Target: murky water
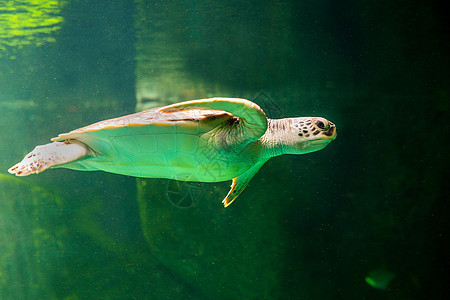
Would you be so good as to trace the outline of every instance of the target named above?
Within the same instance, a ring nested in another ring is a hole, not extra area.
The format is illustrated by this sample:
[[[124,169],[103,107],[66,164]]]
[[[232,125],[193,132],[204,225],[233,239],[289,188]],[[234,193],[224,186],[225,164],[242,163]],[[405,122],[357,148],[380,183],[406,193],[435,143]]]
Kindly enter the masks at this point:
[[[448,43],[449,25],[437,4],[350,1],[338,2],[258,1],[26,1],[8,0],[0,3],[0,282],[0,299],[436,299],[445,295],[444,266],[447,250],[444,246],[447,224],[446,180],[448,173],[448,146],[445,140],[449,104]],[[97,121],[180,101],[217,96],[246,98],[259,104],[270,118],[322,116],[336,124],[339,137],[325,149],[306,155],[284,155],[267,161],[236,201],[226,209],[221,203],[232,182],[200,183],[158,179],[142,179],[100,172],[80,172],[55,168],[29,177],[14,177],[5,171],[37,145],[48,143],[50,138]]]

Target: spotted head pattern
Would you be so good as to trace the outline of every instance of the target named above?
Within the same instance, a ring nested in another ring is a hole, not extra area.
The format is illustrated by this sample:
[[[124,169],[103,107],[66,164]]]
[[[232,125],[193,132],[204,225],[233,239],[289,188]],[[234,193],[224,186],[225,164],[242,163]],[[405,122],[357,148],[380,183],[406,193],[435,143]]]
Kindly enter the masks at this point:
[[[309,138],[324,135],[330,137],[335,133],[335,125],[331,122],[323,118],[319,117],[302,117],[293,119],[292,126],[297,129],[298,133],[297,133],[299,137]]]

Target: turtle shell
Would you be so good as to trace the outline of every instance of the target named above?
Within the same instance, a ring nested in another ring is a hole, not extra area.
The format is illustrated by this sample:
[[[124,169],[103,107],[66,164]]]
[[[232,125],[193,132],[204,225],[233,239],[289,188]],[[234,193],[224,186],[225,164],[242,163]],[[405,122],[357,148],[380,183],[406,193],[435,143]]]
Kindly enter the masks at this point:
[[[234,177],[236,173],[248,168],[248,166],[236,165],[230,167],[226,154],[220,149],[210,142],[210,137],[217,134],[232,122],[234,116],[226,111],[206,109],[187,109],[167,112],[160,108],[156,108],[117,118],[102,121],[59,135],[51,141],[65,141],[76,140],[85,144],[91,149],[94,155],[80,160],[61,165],[61,167],[82,170],[100,170],[133,176],[142,177],[176,178],[180,180],[207,181],[205,182],[228,180]]]

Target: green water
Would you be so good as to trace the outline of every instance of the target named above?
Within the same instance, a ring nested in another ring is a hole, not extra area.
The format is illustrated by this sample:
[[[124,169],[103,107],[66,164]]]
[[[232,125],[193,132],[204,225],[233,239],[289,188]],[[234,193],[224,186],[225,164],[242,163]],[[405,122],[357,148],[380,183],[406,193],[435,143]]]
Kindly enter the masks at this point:
[[[448,118],[450,84],[448,53],[450,28],[440,1],[269,1],[87,1],[27,1],[7,0],[0,3],[0,205],[0,299],[442,299],[448,292],[447,282],[448,190],[446,182],[449,175]],[[269,117],[322,116],[336,124],[339,136],[325,150],[305,155],[275,157],[266,163],[237,200],[225,210],[220,202],[228,191],[230,182],[211,184],[152,179],[146,180],[99,172],[80,172],[58,169],[23,178],[12,177],[5,171],[36,146],[61,133],[98,121],[159,105],[212,96],[243,97],[259,103]]]

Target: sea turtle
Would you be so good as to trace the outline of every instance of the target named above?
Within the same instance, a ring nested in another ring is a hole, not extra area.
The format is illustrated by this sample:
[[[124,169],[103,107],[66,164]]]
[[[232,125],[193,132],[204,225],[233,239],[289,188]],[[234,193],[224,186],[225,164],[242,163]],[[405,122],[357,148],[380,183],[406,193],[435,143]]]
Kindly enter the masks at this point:
[[[214,182],[232,180],[231,189],[223,201],[225,207],[234,201],[265,162],[272,157],[284,154],[304,154],[322,149],[336,137],[336,126],[322,117],[305,117],[278,119],[268,119],[262,109],[256,104],[248,100],[235,98],[211,98],[182,102],[96,123],[70,132],[61,134],[52,139],[53,143],[38,146],[21,161],[8,170],[12,174],[23,176],[41,172],[51,167],[60,167],[77,170],[90,171],[99,170],[137,177],[154,178],[165,178],[185,181]]]

